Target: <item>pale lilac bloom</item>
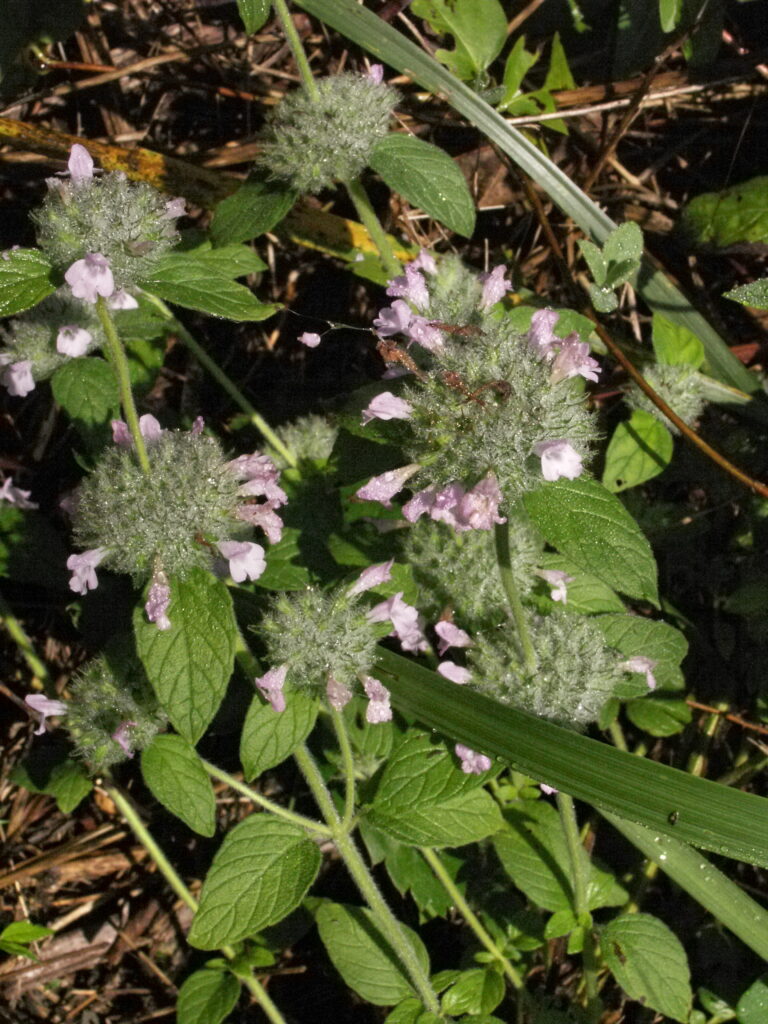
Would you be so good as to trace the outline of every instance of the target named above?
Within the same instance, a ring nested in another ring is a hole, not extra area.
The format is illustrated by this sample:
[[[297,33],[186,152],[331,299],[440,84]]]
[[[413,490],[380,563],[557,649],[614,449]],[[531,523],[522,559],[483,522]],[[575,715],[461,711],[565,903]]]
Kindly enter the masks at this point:
[[[410,265],[417,269],[425,271],[433,275],[437,273],[437,266],[434,258],[430,252],[425,248],[421,248],[418,256],[412,261]]]
[[[453,512],[455,528],[459,531],[472,529],[483,530],[491,530],[495,524],[502,524],[506,522],[506,517],[498,515],[498,507],[503,497],[494,474],[489,474],[467,493],[463,495],[457,503]]]
[[[136,298],[121,288],[117,290],[108,298],[107,303],[108,308],[112,310],[130,310],[138,308],[138,302]]]
[[[453,511],[465,495],[464,487],[456,481],[438,491],[433,485],[415,493],[413,497],[403,506],[403,513],[408,522],[415,522],[424,514],[429,514],[433,520],[440,521],[452,526],[456,526],[456,520]]]
[[[567,584],[572,583],[575,578],[560,570],[544,570],[537,570],[537,575],[541,577],[552,588],[550,596],[553,601],[567,603]]]
[[[119,419],[111,420],[112,436],[113,443],[119,447],[128,448],[132,446],[132,438],[127,423]]]
[[[254,453],[249,455],[242,455],[227,463],[227,468],[235,475],[237,479],[246,481],[240,489],[240,494],[252,496],[265,496],[276,509],[287,502],[287,496],[277,483],[281,474],[270,457],[259,453]]]
[[[0,382],[5,386],[11,396],[24,397],[35,389],[35,382],[31,372],[31,360],[22,360],[7,365],[0,378]]]
[[[281,540],[284,524],[282,518],[276,513],[273,501],[267,501],[262,503],[241,505],[236,511],[237,518],[263,530],[271,544],[276,544]]]
[[[111,737],[122,749],[128,758],[134,758],[134,752],[130,744],[130,729],[136,726],[136,722],[128,720],[121,723]]]
[[[450,621],[442,620],[435,625],[435,632],[440,639],[438,646],[438,653],[441,658],[450,647],[465,648],[473,645],[473,641],[467,632],[463,630]]]
[[[394,419],[409,419],[414,408],[408,402],[387,391],[381,393],[374,397],[366,408],[362,412],[362,425],[364,426],[373,419],[389,420]]]
[[[553,329],[559,318],[559,313],[549,308],[534,311],[527,337],[528,343],[540,358],[549,360],[555,355],[554,347],[560,343],[560,339],[554,334]]]
[[[76,143],[71,148],[68,163],[68,169],[72,183],[76,187],[93,179],[94,162],[88,150],[82,144]]]
[[[203,416],[197,416],[193,422],[190,430],[191,436],[199,436],[203,433],[205,425],[205,421]]]
[[[165,217],[168,219],[175,219],[186,215],[186,202],[184,198],[180,197],[173,198],[165,203]]]
[[[38,727],[35,731],[35,735],[42,735],[45,731],[45,723],[48,716],[62,716],[67,714],[68,709],[66,703],[55,699],[51,699],[41,694],[33,694],[25,697],[24,702],[31,708],[41,716]]]
[[[313,332],[304,332],[298,337],[298,341],[309,348],[315,348],[320,344],[321,340],[320,334]]]
[[[402,511],[404,516],[409,522],[414,523],[424,514],[429,514],[434,506],[436,497],[438,492],[436,486],[430,486],[414,493],[411,499],[403,505]]]
[[[255,684],[261,691],[272,706],[274,711],[281,712],[285,710],[286,704],[285,696],[282,692],[288,669],[287,664],[268,670],[263,676],[254,680]]]
[[[491,768],[493,762],[486,755],[480,754],[474,751],[470,748],[462,744],[456,744],[454,749],[456,756],[460,758],[461,762],[461,770],[466,774],[481,774]]]
[[[579,375],[590,381],[596,382],[601,371],[598,362],[589,356],[589,344],[578,340],[578,335],[574,333],[563,340],[559,350],[553,361],[550,381],[554,384],[566,379]]]
[[[399,592],[375,606],[367,614],[367,620],[372,623],[383,622],[389,620],[393,626],[393,633],[398,639],[403,650],[410,652],[422,651],[428,649],[428,642],[422,628],[422,622],[417,609],[403,601],[403,592]]]
[[[506,269],[504,265],[498,265],[489,273],[480,274],[479,279],[483,286],[481,305],[481,309],[487,309],[499,302],[512,287],[512,281],[506,278]]]
[[[437,672],[450,681],[458,685],[466,685],[471,679],[471,674],[469,670],[449,660],[446,660],[439,663],[437,668]]]
[[[657,665],[657,661],[643,656],[637,655],[620,664],[620,668],[627,672],[633,673],[644,674],[647,685],[650,690],[654,690],[658,684],[652,670]]]
[[[363,500],[378,501],[387,507],[391,507],[391,499],[402,489],[409,478],[420,469],[420,464],[409,464],[398,469],[386,472],[371,479],[356,492],[356,496]]]
[[[394,278],[387,283],[386,295],[407,300],[412,303],[420,310],[426,310],[429,305],[429,294],[425,279],[418,269],[411,263],[405,266],[405,274]]]
[[[6,262],[10,260],[12,253],[21,249],[21,245],[16,244],[7,249],[0,252],[0,257]]]
[[[546,795],[553,795],[558,793],[559,791],[557,788],[544,783],[539,783],[539,787],[542,793]]]
[[[391,306],[382,308],[379,312],[378,317],[374,319],[373,325],[380,337],[388,337],[400,333],[406,333],[413,318],[413,313],[407,303],[401,299],[397,299]]]
[[[222,541],[217,543],[217,547],[223,556],[228,560],[230,574],[235,583],[243,583],[246,578],[253,581],[259,578],[266,569],[266,565],[264,549],[259,545],[252,542],[240,541]]]
[[[56,348],[59,353],[72,358],[76,358],[85,355],[93,340],[90,332],[86,329],[73,324],[61,327],[57,333]]]
[[[369,676],[362,676],[362,682],[366,695],[369,699],[369,703],[366,709],[366,721],[373,725],[392,720],[392,712],[390,704],[390,693],[379,680]]]
[[[350,598],[377,587],[391,580],[392,576],[391,572],[394,561],[394,557],[387,562],[373,565],[362,571],[358,578],[349,589],[346,596]]]
[[[90,590],[95,590],[99,586],[95,570],[108,552],[108,548],[89,549],[82,553],[70,555],[66,564],[72,575],[69,581],[69,588],[79,594],[84,595]]]
[[[150,622],[155,622],[159,630],[166,631],[170,629],[172,625],[167,613],[171,597],[171,591],[164,573],[158,572],[153,577],[145,606],[145,611]]]
[[[445,351],[445,342],[442,332],[426,318],[421,316],[414,316],[406,332],[411,342],[415,342],[433,354],[439,355]]]
[[[375,84],[382,84],[384,69],[382,64],[375,63],[370,65],[366,75],[369,80]]]
[[[327,678],[326,691],[326,696],[331,707],[340,712],[354,696],[352,690],[347,686],[329,674]]]
[[[4,500],[17,507],[23,510],[37,509],[40,506],[36,503],[28,500],[30,496],[31,492],[16,487],[13,483],[13,477],[9,476],[4,481],[0,487],[0,501]]]
[[[152,443],[160,439],[163,433],[163,429],[157,419],[151,414],[144,414],[139,419],[139,426],[140,432],[145,441]]]
[[[65,280],[70,287],[74,296],[92,304],[96,302],[98,296],[109,298],[115,291],[114,280],[108,259],[102,253],[86,253],[85,257],[74,262],[65,273]]]
[[[542,475],[546,481],[554,481],[561,478],[574,479],[581,475],[583,469],[581,457],[569,442],[563,439],[535,443],[533,452],[541,458]]]

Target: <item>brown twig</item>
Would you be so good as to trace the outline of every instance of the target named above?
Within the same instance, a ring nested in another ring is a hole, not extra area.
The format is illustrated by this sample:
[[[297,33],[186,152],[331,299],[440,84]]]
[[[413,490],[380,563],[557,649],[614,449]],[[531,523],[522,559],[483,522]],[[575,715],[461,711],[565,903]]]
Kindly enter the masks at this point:
[[[748,730],[758,732],[764,735],[768,735],[768,727],[763,726],[753,722],[749,722],[740,716],[687,698],[686,704],[692,708],[716,715],[721,717]]]

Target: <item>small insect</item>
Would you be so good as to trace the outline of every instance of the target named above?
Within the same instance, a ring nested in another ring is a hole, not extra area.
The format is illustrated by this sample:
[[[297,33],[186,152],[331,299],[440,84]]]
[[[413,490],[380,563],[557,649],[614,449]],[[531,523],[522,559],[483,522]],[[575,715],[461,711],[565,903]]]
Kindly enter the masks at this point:
[[[479,327],[472,325],[455,325],[438,321],[430,321],[429,326],[436,328],[444,332],[452,335],[465,337],[476,336],[481,333]]]
[[[380,339],[377,344],[377,351],[383,360],[388,363],[399,363],[419,378],[422,382],[427,380],[427,376],[417,365],[413,359],[394,342],[388,339]]]
[[[679,811],[675,810],[670,812],[667,819],[670,825],[675,825],[679,819]]]
[[[506,401],[511,393],[511,385],[503,380],[494,380],[485,383],[472,392],[458,374],[452,371],[445,371],[442,375],[443,382],[451,388],[465,395],[467,401],[473,401],[482,407],[486,407],[486,403],[478,397],[484,390],[493,389],[500,395],[502,401]]]

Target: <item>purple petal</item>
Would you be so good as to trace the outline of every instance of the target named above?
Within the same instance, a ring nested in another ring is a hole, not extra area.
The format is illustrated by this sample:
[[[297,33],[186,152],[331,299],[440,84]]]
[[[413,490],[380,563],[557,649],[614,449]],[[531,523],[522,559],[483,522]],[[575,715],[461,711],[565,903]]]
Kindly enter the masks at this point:
[[[540,457],[542,473],[545,480],[554,481],[561,478],[574,479],[581,475],[583,469],[581,457],[569,442],[562,439],[538,442],[534,447],[534,453]]]
[[[67,325],[60,328],[57,334],[56,348],[59,353],[72,358],[76,358],[85,355],[93,340],[90,331],[76,325]]]
[[[264,549],[259,545],[251,542],[239,541],[219,541],[217,546],[222,555],[228,560],[230,574],[233,580],[238,583],[244,582],[246,578],[253,581],[259,578],[266,569],[266,565]]]
[[[362,425],[366,425],[373,418],[384,420],[399,419],[409,419],[413,411],[411,404],[389,392],[382,392],[373,398],[362,414]]]
[[[487,309],[501,300],[512,287],[512,282],[505,277],[506,269],[503,265],[498,265],[489,273],[479,275],[479,279],[483,284],[483,289],[481,301],[481,309]]]
[[[379,724],[392,719],[392,713],[390,703],[390,693],[379,680],[369,676],[362,676],[364,690],[369,701],[366,711],[366,721],[372,724]]]
[[[69,583],[70,589],[79,594],[84,595],[90,590],[96,589],[98,585],[95,569],[109,551],[102,547],[71,555],[67,560],[67,567],[72,573]]]
[[[454,749],[456,754],[461,759],[461,770],[466,774],[481,774],[492,767],[491,759],[484,755],[477,753],[470,748],[462,744],[456,744]]]
[[[438,647],[438,653],[441,657],[450,647],[465,648],[474,645],[470,635],[450,621],[442,620],[435,625],[435,632],[440,639]]]
[[[340,712],[353,697],[353,693],[351,689],[343,683],[339,681],[329,674],[327,679],[326,690],[327,698],[331,707]]]
[[[387,507],[391,506],[391,499],[402,489],[409,478],[417,472],[420,467],[419,464],[410,464],[395,470],[389,471],[373,478],[356,492],[356,496],[362,500],[379,501]]]
[[[262,692],[272,706],[274,711],[281,712],[285,710],[286,702],[283,689],[288,669],[287,664],[269,670],[261,677],[254,680],[255,684]]]
[[[86,253],[85,257],[72,264],[64,275],[65,280],[70,287],[74,296],[90,303],[95,303],[98,296],[109,298],[115,290],[114,280],[108,259],[100,253]]]
[[[0,380],[11,396],[24,397],[35,388],[35,382],[31,372],[31,360],[21,360],[6,367]]]
[[[68,169],[73,186],[78,186],[93,179],[93,174],[94,162],[88,150],[82,144],[76,143],[71,147],[68,163]]]
[[[464,685],[470,682],[472,677],[470,671],[466,668],[461,666],[451,661],[447,660],[442,662],[438,665],[437,672],[450,681],[458,685]]]
[[[309,348],[315,348],[320,344],[321,340],[320,334],[312,332],[304,332],[298,337],[298,341]]]
[[[364,570],[362,572],[356,581],[347,592],[347,597],[350,598],[364,592],[379,586],[391,580],[392,576],[391,572],[394,562],[394,558],[386,562],[370,566]]]

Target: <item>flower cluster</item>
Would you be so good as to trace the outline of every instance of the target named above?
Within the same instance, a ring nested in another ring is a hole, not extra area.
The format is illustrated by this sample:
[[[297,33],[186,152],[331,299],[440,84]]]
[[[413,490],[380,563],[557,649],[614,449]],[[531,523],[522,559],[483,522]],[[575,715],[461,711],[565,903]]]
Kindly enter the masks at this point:
[[[644,377],[661,398],[676,412],[685,423],[691,425],[699,418],[706,403],[703,378],[691,365],[677,365],[655,364],[642,369]],[[664,416],[657,407],[636,383],[632,382],[627,389],[626,400],[630,408],[643,410],[658,419],[674,434],[679,434],[679,429]]]
[[[287,95],[270,115],[265,131],[263,149],[259,161],[273,176],[287,180],[299,193],[317,193],[339,181],[347,181],[357,177],[368,163],[375,143],[387,133],[392,108],[397,100],[397,92],[381,82],[380,75],[344,74],[318,79],[312,92],[302,88]]]
[[[142,416],[140,424],[151,468],[146,474],[136,458],[128,428],[122,421],[113,421],[114,447],[106,452],[79,490],[73,512],[75,539],[86,550],[70,557],[67,564],[72,574],[69,587],[81,595],[97,586],[96,566],[132,575],[136,583],[151,580],[146,606],[147,616],[163,630],[172,626],[168,614],[172,578],[182,578],[194,567],[210,568],[221,555],[228,562],[230,575],[237,582],[257,579],[265,569],[264,547],[249,540],[252,527],[259,527],[273,543],[280,539],[283,524],[277,510],[288,500],[279,483],[279,472],[268,456],[256,453],[227,461],[217,441],[203,433],[203,420],[197,420],[190,432],[164,431],[154,417]]]

